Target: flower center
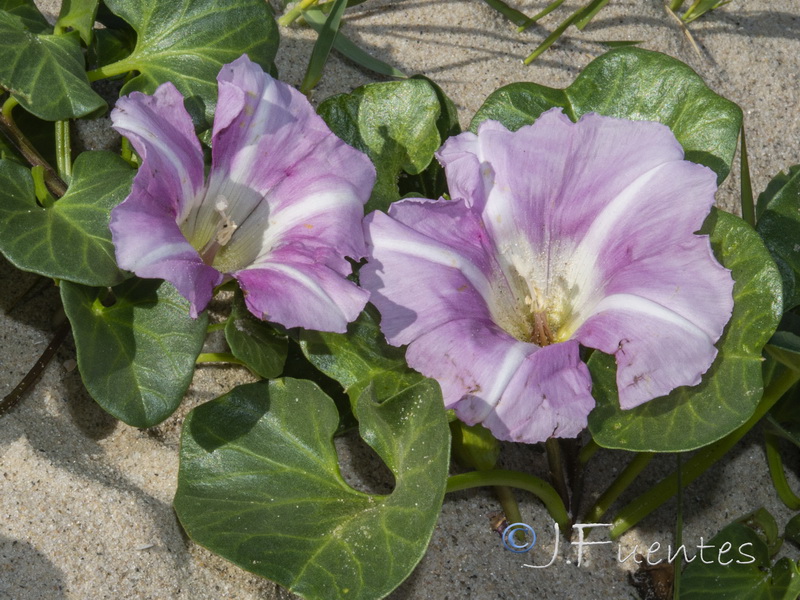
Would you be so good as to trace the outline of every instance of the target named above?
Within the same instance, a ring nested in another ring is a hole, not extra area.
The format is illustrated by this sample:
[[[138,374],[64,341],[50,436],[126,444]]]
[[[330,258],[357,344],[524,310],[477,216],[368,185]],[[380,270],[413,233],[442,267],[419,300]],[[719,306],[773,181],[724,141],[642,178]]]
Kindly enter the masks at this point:
[[[213,234],[202,249],[198,249],[202,259],[208,266],[214,266],[215,259],[222,248],[226,246],[231,239],[237,227],[237,225],[225,211],[227,207],[227,203],[220,201],[215,205],[216,212],[218,216]]]
[[[553,253],[549,256],[535,257],[528,253],[522,255],[517,251],[499,256],[500,268],[494,279],[493,297],[489,303],[491,315],[495,323],[518,340],[544,346],[568,340],[582,323],[579,307],[583,304],[581,285],[572,281],[576,279],[568,261],[563,259],[568,253]]]

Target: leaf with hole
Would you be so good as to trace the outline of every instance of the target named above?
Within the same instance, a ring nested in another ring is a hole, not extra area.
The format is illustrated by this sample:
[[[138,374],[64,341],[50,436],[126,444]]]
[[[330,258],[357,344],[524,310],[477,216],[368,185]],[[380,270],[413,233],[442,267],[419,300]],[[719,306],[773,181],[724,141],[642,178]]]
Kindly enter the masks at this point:
[[[126,274],[117,267],[109,226],[109,214],[111,209],[122,201],[129,192],[134,170],[116,154],[103,151],[81,153],[75,162],[72,181],[65,195],[50,207],[44,208],[38,204],[34,192],[34,184],[29,170],[11,161],[0,161],[0,251],[18,268],[50,277],[96,286],[112,286],[122,281]]]
[[[714,363],[697,386],[678,388],[665,397],[657,398],[630,410],[623,410],[619,407],[616,382],[616,366],[613,357],[595,351],[588,363],[593,379],[593,394],[598,404],[589,417],[589,427],[594,439],[600,446],[640,452],[679,452],[698,448],[721,438],[742,424],[752,415],[763,391],[762,372],[762,350],[777,326],[781,315],[781,283],[778,271],[757,234],[739,218],[714,208],[701,232],[709,234],[713,252],[722,265],[731,270],[734,281],[734,307],[732,316],[721,339],[716,343],[719,353]]]
[[[532,123],[541,113],[558,106],[574,121],[589,112],[625,119],[655,121],[668,125],[684,149],[688,160],[705,165],[716,171],[719,183],[728,175],[735,152],[742,121],[742,112],[738,106],[713,92],[691,68],[679,61],[662,54],[633,47],[614,49],[591,62],[569,87],[562,90],[531,83],[516,83],[505,86],[493,92],[479,109],[471,122],[470,129],[474,132],[483,120],[494,119],[513,131]]]
[[[61,295],[67,317],[71,322],[80,374],[89,393],[101,407],[115,417],[132,426],[142,428],[154,426],[168,417],[176,410],[191,382],[196,362],[206,336],[207,316],[204,312],[196,320],[189,317],[189,303],[168,282],[133,278],[113,288],[110,306],[105,306],[103,301],[108,292],[106,288],[93,288],[67,282],[61,283]]]
[[[339,417],[333,402],[310,381],[284,379],[239,386],[226,395],[194,409],[186,419],[182,435],[181,458],[175,508],[182,525],[193,540],[247,570],[273,580],[305,598],[334,598],[371,599],[384,597],[407,577],[425,552],[441,508],[449,460],[449,434],[439,389],[434,382],[425,380],[380,403],[370,387],[359,399],[360,434],[393,472],[396,488],[388,495],[369,494],[353,489],[343,480],[332,439]]]

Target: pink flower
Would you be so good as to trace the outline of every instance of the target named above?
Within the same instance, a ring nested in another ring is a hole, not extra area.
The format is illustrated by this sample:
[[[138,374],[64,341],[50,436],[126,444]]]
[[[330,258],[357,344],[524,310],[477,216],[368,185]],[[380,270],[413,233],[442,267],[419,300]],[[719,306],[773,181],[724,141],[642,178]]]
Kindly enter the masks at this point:
[[[497,438],[532,443],[555,437],[574,437],[584,428],[593,405],[590,375],[580,356],[580,345],[616,356],[620,406],[630,408],[666,394],[677,387],[697,384],[718,353],[714,346],[731,314],[733,283],[729,273],[714,259],[707,236],[695,235],[713,205],[717,178],[708,168],[683,160],[683,150],[668,128],[657,123],[625,121],[589,113],[574,124],[559,110],[550,110],[531,125],[513,133],[494,121],[483,122],[477,135],[467,132],[449,140],[437,154],[446,171],[452,201],[407,200],[393,204],[388,215],[375,211],[364,220],[370,259],[360,277],[382,315],[382,328],[390,344],[407,345],[408,364],[441,384],[446,405],[468,424],[483,423]]]
[[[162,278],[171,282],[190,303],[192,316],[197,316],[209,303],[215,286],[234,277],[243,290],[249,310],[257,316],[287,326],[342,332],[364,307],[369,294],[346,279],[352,270],[345,256],[359,259],[366,254],[360,221],[376,175],[368,157],[337,139],[301,93],[266,74],[244,55],[219,71],[219,95],[212,136],[212,166],[205,177],[203,153],[181,95],[171,83],[162,84],[151,97],[137,92],[119,100],[112,114],[114,128],[128,138],[143,160],[128,198],[113,210],[110,225],[119,265],[143,278]]]

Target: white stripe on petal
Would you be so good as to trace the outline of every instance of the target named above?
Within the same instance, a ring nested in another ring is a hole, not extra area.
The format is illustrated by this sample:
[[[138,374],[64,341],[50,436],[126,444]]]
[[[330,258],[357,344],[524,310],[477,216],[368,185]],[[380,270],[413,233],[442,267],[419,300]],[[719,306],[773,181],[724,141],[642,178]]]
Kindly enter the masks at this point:
[[[186,242],[176,242],[178,243],[165,244],[153,247],[151,251],[136,259],[136,264],[126,268],[133,270],[153,264],[168,258],[176,258],[185,253],[190,252],[196,255],[191,246]]]
[[[423,243],[406,239],[399,239],[381,236],[379,252],[389,251],[424,260],[460,271],[465,277],[481,295],[490,307],[493,302],[493,293],[491,283],[485,274],[473,264],[455,252],[445,249],[438,245]]]
[[[257,269],[265,269],[279,272],[294,280],[302,285],[316,296],[329,304],[333,309],[344,317],[345,324],[350,321],[339,306],[323,288],[312,278],[297,269],[284,264],[272,263],[264,263],[260,264],[255,264],[250,268]]]
[[[485,396],[487,404],[487,416],[492,407],[496,406],[514,376],[524,361],[530,353],[531,344],[519,342],[514,344],[509,348],[503,361],[495,375],[494,383],[491,388]]]
[[[659,165],[640,175],[603,208],[589,228],[576,249],[576,254],[597,256],[606,241],[612,236],[616,223],[625,215],[630,214],[632,204],[643,199],[642,191],[662,168],[672,163],[667,162]]]
[[[623,312],[634,312],[663,321],[669,324],[680,328],[694,336],[703,338],[713,345],[714,342],[703,330],[687,319],[660,304],[633,294],[613,294],[602,299],[590,313],[597,314],[607,310],[615,310]]]

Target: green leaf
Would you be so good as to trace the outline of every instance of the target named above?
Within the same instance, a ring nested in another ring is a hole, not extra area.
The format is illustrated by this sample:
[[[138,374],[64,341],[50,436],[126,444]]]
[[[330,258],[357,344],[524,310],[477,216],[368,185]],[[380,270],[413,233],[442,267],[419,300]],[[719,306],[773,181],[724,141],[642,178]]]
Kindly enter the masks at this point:
[[[656,121],[668,125],[684,149],[688,160],[708,166],[718,174],[718,183],[725,179],[730,170],[742,121],[741,108],[712,92],[692,69],[679,61],[662,54],[628,46],[610,51],[591,62],[569,87],[563,90],[550,88],[533,83],[515,83],[501,88],[490,95],[473,118],[470,129],[475,132],[479,124],[486,119],[498,120],[511,130],[530,124],[543,112],[560,106],[573,121],[590,112],[626,119]]]
[[[405,350],[388,345],[380,329],[378,312],[369,304],[356,321],[350,323],[346,334],[300,330],[300,345],[308,360],[321,371],[341,384],[354,406],[363,392],[372,383],[378,398],[391,397],[408,387],[417,384],[426,378],[408,367],[405,361]]]
[[[94,42],[90,49],[90,62],[93,66],[100,67],[123,60],[130,55],[135,47],[136,39],[135,33],[127,30],[103,29],[99,29],[94,32]]]
[[[642,452],[679,452],[701,447],[721,438],[745,422],[752,414],[763,392],[762,371],[762,349],[776,328],[781,316],[781,283],[778,271],[756,233],[738,217],[713,209],[701,232],[710,234],[711,245],[717,259],[732,272],[734,308],[732,317],[717,345],[719,355],[698,386],[678,388],[665,397],[655,399],[630,410],[620,410],[616,384],[616,365],[612,356],[595,351],[588,363],[593,376],[593,394],[598,404],[589,417],[589,427],[594,439],[600,446]]]
[[[0,0],[0,11],[4,11],[17,22],[17,26],[21,29],[30,31],[33,33],[43,33],[52,31],[50,24],[37,8],[33,0]]]
[[[347,5],[346,0],[335,0],[331,11],[320,30],[311,55],[304,78],[300,87],[300,91],[305,94],[309,93],[321,78],[327,59],[337,37],[342,16]]]
[[[790,541],[799,546],[800,546],[800,514],[797,514],[789,520],[785,528],[784,538]]]
[[[216,0],[181,0],[170,2],[155,0],[105,0],[107,7],[132,26],[138,35],[136,47],[130,56],[103,69],[105,74],[110,75],[139,71],[138,75],[127,82],[120,92],[124,95],[136,91],[152,94],[160,84],[171,81],[186,98],[186,106],[196,123],[211,122],[216,104],[217,90],[216,78],[222,66],[246,54],[267,71],[271,69],[278,45],[278,31],[269,4],[263,0],[231,0],[221,3]]]
[[[796,562],[784,557],[772,565],[770,557],[770,550],[763,537],[750,527],[740,522],[734,522],[726,527],[709,541],[702,557],[695,555],[691,563],[687,565],[681,577],[680,600],[725,600],[733,597],[739,600],[796,600],[800,592],[800,571]]]
[[[43,208],[36,202],[33,181],[29,170],[11,161],[0,161],[0,251],[18,268],[50,277],[96,286],[111,286],[123,280],[126,276],[117,266],[109,228],[109,214],[111,209],[122,201],[129,192],[134,172],[120,157],[110,152],[83,152],[75,161],[72,182],[63,198],[49,208]]]
[[[382,75],[399,78],[407,78],[405,74],[394,67],[374,57],[359,47],[340,31],[335,36],[333,43],[333,48],[349,59],[355,62],[361,66]],[[326,20],[326,15],[322,10],[316,9],[310,9],[303,12],[303,19],[319,34],[321,32]],[[351,4],[348,1],[348,8]]]
[[[779,331],[774,334],[769,343],[765,348],[769,355],[776,360],[794,370],[800,370],[800,335],[787,331]]]
[[[60,35],[49,35],[43,32],[50,31],[49,26],[44,27],[32,2],[6,2],[0,5],[0,81],[0,85],[10,91],[23,108],[42,119],[53,121],[62,120],[84,116],[106,106],[102,98],[91,89],[85,71],[85,65],[78,32]],[[11,12],[5,9],[10,6]]]
[[[757,207],[758,219],[756,228],[773,257],[783,277],[784,285],[784,310],[788,311],[800,304],[800,165],[794,165],[788,172],[778,174],[770,183],[765,191],[758,196]]]
[[[99,4],[99,0],[62,0],[61,8],[58,20],[56,24],[56,28],[72,28],[78,31],[83,41],[88,47],[92,42],[95,21]]]
[[[371,388],[359,398],[360,434],[393,472],[396,486],[390,495],[367,494],[353,489],[342,478],[332,438],[339,419],[334,403],[309,381],[286,379],[239,386],[224,396],[192,410],[184,425],[175,510],[191,539],[249,571],[270,578],[305,598],[381,599],[406,578],[425,552],[442,504],[449,459],[449,437],[441,396],[435,383],[426,380],[379,404]]]
[[[369,156],[377,170],[377,180],[365,210],[386,210],[390,204],[402,197],[397,183],[401,175],[420,175],[433,163],[433,155],[444,139],[440,127],[443,115],[449,121],[450,109],[444,95],[425,79],[410,79],[402,81],[369,84],[356,89],[350,94],[341,94],[328,99],[320,105],[318,112],[337,136]]]
[[[273,327],[257,318],[249,312],[244,302],[242,293],[238,289],[235,295],[231,314],[225,327],[225,337],[234,356],[246,363],[249,368],[260,376],[267,379],[276,377],[282,373],[288,352],[288,341],[285,335],[278,334]]]
[[[179,405],[192,379],[196,359],[202,347],[207,328],[207,315],[203,312],[197,320],[189,317],[189,303],[167,282],[134,278],[113,288],[113,305],[104,306],[105,288],[92,288],[67,282],[61,283],[61,295],[66,314],[72,325],[80,373],[87,390],[103,409],[131,426],[142,428],[154,426],[170,416]]]

